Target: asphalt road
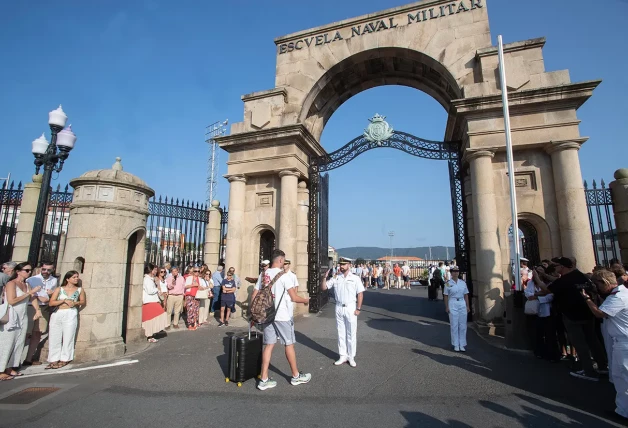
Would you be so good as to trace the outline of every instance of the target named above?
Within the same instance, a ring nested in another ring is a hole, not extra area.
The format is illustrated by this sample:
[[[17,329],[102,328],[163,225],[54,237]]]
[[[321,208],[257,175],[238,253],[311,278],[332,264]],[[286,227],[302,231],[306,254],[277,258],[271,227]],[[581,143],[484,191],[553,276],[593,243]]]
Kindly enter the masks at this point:
[[[447,320],[442,301],[428,302],[424,288],[410,290],[368,291],[359,321],[357,368],[332,365],[337,356],[335,321],[331,304],[320,314],[299,319],[296,324],[298,368],[313,375],[308,385],[293,386],[289,384],[289,369],[280,345],[275,348],[271,370],[279,385],[274,389],[259,392],[251,379],[241,387],[225,382],[227,336],[243,328],[218,328],[214,325],[194,332],[180,331],[170,334],[134,357],[138,363],[78,372],[56,372],[52,375],[28,377],[0,383],[0,426],[5,427],[215,427],[222,426],[325,427],[600,427],[622,426],[606,418],[605,410],[614,409],[614,389],[607,379],[597,383],[571,378],[566,364],[554,364],[494,347],[469,330],[467,354],[451,352]],[[2,398],[26,387],[53,386],[61,389],[21,410],[14,405],[2,405]]]

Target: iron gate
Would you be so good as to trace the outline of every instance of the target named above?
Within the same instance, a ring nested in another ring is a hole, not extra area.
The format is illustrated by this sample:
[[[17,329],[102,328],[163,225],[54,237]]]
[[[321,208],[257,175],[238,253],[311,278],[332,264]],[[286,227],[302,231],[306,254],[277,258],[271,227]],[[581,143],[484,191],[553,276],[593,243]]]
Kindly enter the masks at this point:
[[[18,215],[22,200],[23,190],[21,181],[16,187],[13,181],[9,184],[5,182],[0,190],[0,264],[11,260],[14,246],[15,235],[17,230],[17,225]]]
[[[609,266],[612,259],[618,259],[619,251],[619,246],[617,238],[617,233],[614,223],[614,216],[612,212],[612,198],[610,189],[606,187],[604,180],[601,180],[601,186],[599,189],[594,179],[590,190],[586,181],[584,181],[585,194],[590,226],[593,242],[595,258],[597,265]]]
[[[397,149],[418,157],[448,161],[451,191],[456,260],[461,272],[465,273],[470,293],[474,293],[469,267],[468,239],[465,226],[466,210],[463,185],[464,179],[461,164],[461,143],[457,141],[449,142],[439,142],[422,139],[403,132],[393,131],[386,140],[374,140],[365,133],[334,152],[310,159],[309,178],[310,176],[308,258],[308,291],[310,295],[310,312],[319,312],[327,301],[327,294],[320,291],[321,274],[328,269],[328,203],[329,181],[328,174],[321,174],[346,164],[368,150],[385,147]]]

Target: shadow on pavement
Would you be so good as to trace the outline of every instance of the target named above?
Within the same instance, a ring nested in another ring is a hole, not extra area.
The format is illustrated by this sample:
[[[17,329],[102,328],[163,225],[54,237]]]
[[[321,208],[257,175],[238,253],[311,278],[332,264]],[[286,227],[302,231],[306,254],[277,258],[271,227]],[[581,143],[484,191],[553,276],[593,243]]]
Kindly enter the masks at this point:
[[[437,428],[441,427],[464,428],[472,428],[472,426],[460,421],[451,419],[444,422],[421,412],[400,411],[401,415],[406,419],[407,423],[406,428],[421,428],[432,427]]]
[[[332,360],[336,360],[338,357],[338,353],[325,347],[311,339],[307,336],[299,331],[295,331],[296,341],[297,343],[305,346],[311,349]]]
[[[562,413],[584,423],[572,426],[612,426],[583,412],[588,412],[606,419],[605,411],[614,409],[615,389],[606,379],[596,383],[581,381],[569,376],[568,367],[534,359],[530,356],[517,354],[490,346],[480,340],[472,331],[468,331],[469,348],[467,354],[472,360],[455,353],[432,352],[428,349],[413,349],[414,353],[427,357],[444,366],[454,366],[481,376],[584,411],[580,412],[541,403],[540,407],[551,406],[553,411]],[[441,323],[426,325],[392,316],[372,313],[365,323],[371,328],[383,331],[425,345],[450,351],[449,326]],[[412,295],[380,293],[376,296],[366,296],[365,304],[372,308],[379,308],[385,311],[441,321],[448,320],[442,303],[431,302],[424,298]],[[494,411],[508,412],[509,416],[516,417],[527,426],[538,417],[538,410],[530,409],[530,415],[516,415],[510,410],[485,401],[481,404]],[[538,400],[526,396],[527,401]]]

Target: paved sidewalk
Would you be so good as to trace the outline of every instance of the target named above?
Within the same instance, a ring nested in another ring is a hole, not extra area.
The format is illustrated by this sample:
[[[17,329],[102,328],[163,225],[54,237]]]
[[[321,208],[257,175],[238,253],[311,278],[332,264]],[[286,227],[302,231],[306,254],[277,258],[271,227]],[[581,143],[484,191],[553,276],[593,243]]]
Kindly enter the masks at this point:
[[[295,387],[289,384],[289,370],[281,345],[275,348],[270,374],[279,382],[277,388],[262,392],[256,389],[254,381],[245,382],[241,388],[225,382],[228,336],[245,328],[211,326],[194,331],[172,333],[144,351],[131,357],[139,362],[81,372],[58,373],[0,383],[0,427],[66,427],[217,426],[354,427],[384,426],[389,427],[599,427],[622,426],[606,419],[605,410],[613,408],[614,389],[607,380],[594,383],[571,378],[566,367],[493,347],[469,329],[467,354],[454,353],[449,346],[449,328],[442,301],[429,302],[424,288],[409,290],[367,291],[359,322],[357,368],[332,365],[338,354],[333,304],[328,305],[321,314],[301,318],[296,323],[297,353],[300,370],[312,373],[312,382]],[[24,410],[12,410],[2,403],[2,397],[30,386],[55,385],[61,389]]]

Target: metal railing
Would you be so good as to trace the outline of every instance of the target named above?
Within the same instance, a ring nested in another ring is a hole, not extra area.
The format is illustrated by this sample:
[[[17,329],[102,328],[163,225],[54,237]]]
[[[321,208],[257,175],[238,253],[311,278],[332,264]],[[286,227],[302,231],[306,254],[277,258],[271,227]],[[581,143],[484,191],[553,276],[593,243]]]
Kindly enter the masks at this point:
[[[594,252],[597,265],[609,266],[611,259],[618,259],[619,253],[619,246],[617,238],[617,232],[615,228],[611,193],[609,188],[606,187],[604,180],[601,180],[599,189],[594,179],[592,183],[592,188],[589,189],[587,182],[584,182],[585,195],[590,225],[593,242]]]
[[[170,198],[152,198],[149,202],[149,216],[147,220],[146,249],[145,261],[161,266],[168,262],[173,266],[183,267],[195,264],[200,264],[204,263],[205,232],[209,217],[207,204],[198,203]]]
[[[14,243],[16,233],[20,207],[22,201],[23,189],[21,181],[16,187],[14,182],[8,183],[5,180],[0,191],[0,263],[10,261],[13,253]]]

